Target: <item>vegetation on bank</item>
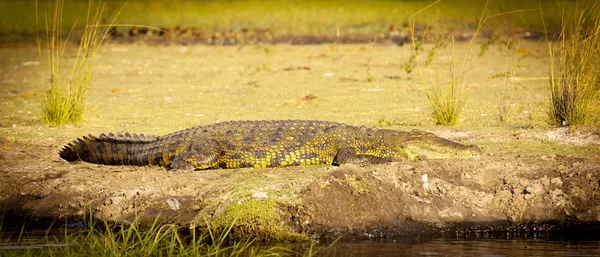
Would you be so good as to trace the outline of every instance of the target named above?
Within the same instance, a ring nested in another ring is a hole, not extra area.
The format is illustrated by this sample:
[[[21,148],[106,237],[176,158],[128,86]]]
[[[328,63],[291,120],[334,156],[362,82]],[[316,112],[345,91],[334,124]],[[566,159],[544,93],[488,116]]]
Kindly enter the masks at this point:
[[[406,5],[405,12],[412,10],[412,15],[404,18],[403,24],[409,28],[414,53],[404,66],[408,74],[415,65],[419,66],[419,72],[424,83],[433,85],[433,89],[426,95],[432,109],[432,117],[438,125],[456,125],[466,101],[464,95],[466,68],[472,63],[471,56],[479,32],[489,27],[499,29],[515,20],[520,20],[529,26],[536,23],[532,17],[537,17],[546,32],[555,27],[558,9],[579,17],[561,16],[560,35],[560,47],[550,48],[552,60],[551,79],[552,93],[549,114],[551,124],[576,125],[595,123],[598,119],[595,115],[599,90],[596,74],[598,59],[595,55],[599,39],[597,31],[597,4],[580,6],[580,2],[568,4],[557,1],[538,3],[537,9],[517,2],[504,3],[499,7],[497,1],[485,1],[482,6],[472,3],[468,6],[461,4],[448,5],[448,1],[436,1],[425,6],[412,2],[395,4]],[[51,88],[42,100],[42,121],[51,125],[80,122],[84,114],[86,90],[89,83],[96,54],[102,43],[113,30],[109,29],[122,11],[126,14],[123,19],[132,18],[127,12],[140,7],[140,2],[102,1],[96,6],[91,0],[88,4],[87,16],[78,52],[71,70],[64,78],[63,63],[64,55],[72,29],[65,33],[62,28],[70,23],[62,21],[73,14],[63,11],[64,2],[58,0],[36,6],[36,25],[40,16],[46,17],[45,43],[44,49],[47,53]],[[322,2],[289,3],[285,5],[280,2],[264,2],[260,4],[238,1],[228,3],[207,1],[209,2],[192,2],[200,6],[187,6],[192,9],[214,7],[215,12],[224,15],[230,9],[236,9],[239,4],[263,8],[256,11],[273,9],[272,13],[291,11],[281,15],[294,17],[298,11],[308,20],[293,20],[287,24],[313,24],[335,27],[336,33],[376,33],[376,31],[346,30],[348,26],[356,28],[378,24],[378,30],[385,26],[376,17],[397,17],[402,15],[383,15],[375,16],[352,14],[353,7],[334,2],[338,8],[338,15],[332,14],[318,17],[337,17],[339,21],[354,22],[354,18],[366,19],[359,25],[334,25],[321,18],[311,17],[313,5],[327,5]],[[446,44],[447,36],[426,35],[427,33],[442,34],[458,27],[467,28],[473,27],[475,32],[471,39],[461,67],[455,72],[454,46],[451,51],[451,61],[448,75],[440,75],[439,70],[433,66],[437,50]],[[163,26],[157,22],[169,23],[156,17],[179,17],[157,2],[146,2],[143,7],[161,9],[161,15],[155,15],[153,21],[140,21],[143,26]],[[436,23],[437,32],[430,31],[418,36],[415,32],[415,17],[417,13],[423,21]],[[119,9],[109,24],[103,16],[106,10],[114,9],[117,4],[130,4],[126,9]],[[433,46],[428,52],[426,59],[417,61],[418,52],[423,50],[422,41],[433,41]],[[238,24],[227,24],[228,30],[253,28],[258,29],[266,28],[245,22]],[[364,6],[366,11],[379,10],[391,2],[381,1]],[[324,30],[316,28],[294,30],[292,34],[321,34]],[[480,17],[457,16],[454,8],[472,11]],[[428,81],[424,79],[421,62],[428,68],[435,70]],[[367,81],[371,83],[375,79],[371,71],[370,58],[367,62]],[[430,19],[431,11],[440,14],[439,10],[444,10],[438,19]],[[269,21],[268,15],[254,15],[266,19],[265,24],[280,24]],[[187,5],[191,2],[175,2],[173,6],[179,7]],[[484,47],[490,44],[483,44],[479,56],[485,53]],[[524,14],[530,19],[514,19]],[[590,6],[594,7],[590,12],[581,12]],[[42,42],[38,41],[40,56],[42,51]],[[399,21],[385,21],[395,26]],[[447,18],[454,22],[439,23]],[[288,34],[286,29],[273,29]],[[71,3],[71,8],[77,8],[77,3]],[[317,10],[329,10],[322,6]],[[45,16],[37,13],[39,7],[41,11]],[[215,30],[225,29],[207,26]],[[357,0],[356,5],[365,4]],[[520,29],[524,26],[512,24]],[[242,8],[249,11],[253,8]]]
[[[150,227],[142,227],[137,222],[118,225],[112,225],[107,222],[100,224],[90,223],[88,228],[82,229],[75,229],[63,228],[63,234],[51,233],[51,228],[42,236],[31,237],[23,228],[20,232],[8,233],[0,233],[0,255],[5,256],[106,256],[196,256],[277,256],[311,256],[317,253],[312,245],[308,246],[305,253],[281,247],[264,247],[254,244],[254,240],[249,237],[233,240],[231,235],[235,220],[223,230],[218,232],[209,226],[201,232],[194,230],[187,232],[182,231],[178,226],[170,224],[160,224],[155,221]]]
[[[85,108],[87,88],[91,78],[95,60],[101,45],[108,37],[108,28],[103,26],[105,3],[101,1],[97,3],[90,0],[88,3],[83,32],[79,41],[79,46],[69,72],[64,69],[67,65],[63,63],[67,58],[66,51],[70,46],[69,41],[71,30],[65,34],[63,30],[63,19],[65,2],[61,0],[55,0],[51,2],[50,9],[42,14],[36,11],[36,23],[39,14],[44,20],[45,29],[38,32],[38,49],[41,58],[45,54],[47,61],[50,89],[42,99],[41,110],[42,121],[50,125],[60,125],[78,122],[83,119]],[[42,78],[40,83],[47,84],[46,79]]]
[[[600,124],[600,57],[600,5],[594,3],[580,2],[576,1],[574,6],[566,6],[561,19],[560,33],[557,41],[550,39],[549,32],[545,29],[551,63],[550,68],[550,100],[548,111],[548,124],[553,125],[570,126]],[[427,51],[427,57],[416,58],[425,51],[422,46],[422,41],[426,38],[417,38],[415,31],[415,17],[411,16],[410,23],[411,45],[414,53],[405,64],[405,72],[410,73],[413,66],[417,66],[421,80],[425,84],[430,84],[433,88],[426,94],[432,111],[431,117],[439,125],[455,125],[459,122],[462,109],[465,105],[466,99],[463,92],[466,87],[466,73],[469,66],[473,65],[472,53],[475,47],[475,41],[485,24],[504,16],[522,12],[526,12],[531,10],[516,10],[489,15],[488,6],[490,1],[486,1],[486,5],[480,10],[481,14],[473,35],[470,39],[466,53],[459,69],[455,68],[454,37],[452,37],[449,68],[448,74],[440,75],[439,69],[432,64],[438,48],[446,44],[447,36],[439,37],[433,37],[431,48]],[[485,48],[492,44],[490,36],[487,44],[483,44],[479,56],[485,55]],[[425,9],[418,11],[415,16],[442,2],[437,0]],[[424,75],[424,68],[429,68],[430,78],[426,79]],[[540,2],[538,9],[544,18],[544,8]],[[499,117],[502,122],[506,115],[501,113]],[[500,108],[500,113],[507,110]]]
[[[309,241],[308,235],[304,234],[294,233],[290,231],[289,227],[285,225],[277,208],[275,201],[271,199],[259,200],[250,199],[242,202],[235,203],[231,203],[226,213],[212,220],[211,225],[216,231],[227,231],[227,228],[234,224],[237,235],[242,238],[258,238],[272,240],[279,242],[292,242]]]
[[[107,16],[114,16],[126,2],[126,7],[120,14],[115,23],[126,25],[140,25],[173,28],[177,26],[184,27],[196,27],[205,32],[222,32],[231,30],[254,29],[267,30],[279,35],[334,35],[339,32],[344,35],[365,34],[376,35],[386,31],[392,25],[401,26],[408,22],[410,16],[429,5],[431,1],[394,1],[390,0],[378,1],[315,1],[285,1],[271,0],[258,2],[250,1],[178,1],[111,0],[107,2]],[[485,1],[475,0],[466,1],[442,1],[421,13],[427,24],[458,30],[475,28],[481,11],[485,5]],[[538,1],[507,0],[509,1],[490,1],[487,7],[488,12],[492,15],[513,10],[533,10],[529,12],[516,13],[508,19],[489,20],[484,30],[488,31],[509,29],[513,31],[543,31],[543,22],[539,12],[534,11],[538,8]],[[35,34],[36,26],[34,13],[35,1],[22,1],[0,0],[0,34],[23,33]],[[541,1],[545,11],[543,17],[549,29],[559,29],[563,9],[574,4],[574,1]],[[86,1],[69,1],[65,6],[63,30],[69,30],[76,20],[81,20],[80,14],[87,10]],[[40,10],[51,10],[50,4],[46,1],[39,1]]]
[[[600,11],[600,4],[587,5],[581,4],[565,13],[559,38],[556,42],[548,41],[551,64],[551,77],[550,81],[551,89],[551,95],[548,113],[549,117],[549,123],[553,125],[600,125],[600,20],[597,16]]]

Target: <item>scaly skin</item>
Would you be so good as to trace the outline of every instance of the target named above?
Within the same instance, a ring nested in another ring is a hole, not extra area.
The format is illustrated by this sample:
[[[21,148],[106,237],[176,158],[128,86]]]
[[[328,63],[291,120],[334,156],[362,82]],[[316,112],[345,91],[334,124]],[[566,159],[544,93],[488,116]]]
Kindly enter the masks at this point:
[[[430,133],[414,130],[410,132],[350,126],[345,124],[323,121],[297,120],[276,120],[272,121],[234,121],[196,127],[176,132],[160,137],[128,134],[91,136],[81,138],[65,146],[60,152],[60,156],[67,161],[83,161],[93,163],[113,165],[158,165],[171,169],[193,169],[236,168],[253,167],[257,168],[320,164],[337,165],[347,163],[362,165],[399,161],[406,159],[413,160],[417,158],[449,158],[478,156],[482,151],[475,145],[465,145],[438,137]]]

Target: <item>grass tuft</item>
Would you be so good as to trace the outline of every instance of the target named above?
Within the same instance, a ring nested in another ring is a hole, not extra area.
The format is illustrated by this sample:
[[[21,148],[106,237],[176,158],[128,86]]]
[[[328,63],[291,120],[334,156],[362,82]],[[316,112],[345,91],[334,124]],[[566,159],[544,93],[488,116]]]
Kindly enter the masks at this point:
[[[574,126],[583,125],[600,124],[600,14],[600,4],[593,4],[589,6],[576,6],[574,11],[564,13],[562,28],[559,39],[556,43],[549,41],[549,50],[551,58],[551,77],[550,82],[551,90],[550,103],[548,111],[548,122],[552,125]]]
[[[92,0],[88,1],[87,15],[84,28],[76,55],[70,71],[65,70],[63,63],[69,45],[68,41],[75,24],[67,34],[63,34],[63,18],[64,0],[53,0],[49,12],[45,14],[45,51],[48,62],[47,67],[50,77],[50,89],[42,99],[41,110],[42,121],[50,125],[62,125],[81,121],[84,115],[86,94],[92,74],[94,62],[101,45],[109,36],[109,26],[102,26],[101,22],[105,7],[103,0],[96,3]],[[39,56],[43,55],[41,36],[38,33],[38,48]],[[36,20],[38,9],[36,0]],[[106,28],[101,32],[102,27]]]
[[[440,81],[439,72],[435,71],[435,78],[430,81],[433,86],[433,91],[426,93],[429,102],[432,109],[432,117],[437,125],[453,126],[458,124],[461,112],[465,104],[465,102],[462,90],[465,84],[464,77],[465,66],[468,62],[467,57],[469,53],[466,54],[461,71],[455,75],[455,41],[452,37],[451,59],[449,69],[449,76],[444,81]],[[443,46],[441,37],[438,37],[434,46],[425,60],[425,67],[432,68],[431,65],[435,56],[435,49],[439,47]],[[418,45],[416,41],[415,24],[415,16],[419,13],[415,13],[411,18],[410,23],[411,23],[410,30],[413,44],[413,48],[417,53]],[[416,61],[421,80],[425,81],[423,73],[423,69],[420,64]],[[477,34],[475,33],[469,46],[470,50]],[[425,8],[428,8],[441,2],[437,1]],[[480,28],[482,23],[480,19],[478,28]]]
[[[445,83],[439,81],[439,76],[436,76],[434,83],[434,90],[426,94],[427,97],[432,108],[432,116],[437,125],[453,126],[458,124],[460,115],[465,104],[465,102],[462,96],[462,91],[457,93],[456,83],[459,83],[454,74],[454,40],[452,40],[452,49],[450,65],[450,76]]]

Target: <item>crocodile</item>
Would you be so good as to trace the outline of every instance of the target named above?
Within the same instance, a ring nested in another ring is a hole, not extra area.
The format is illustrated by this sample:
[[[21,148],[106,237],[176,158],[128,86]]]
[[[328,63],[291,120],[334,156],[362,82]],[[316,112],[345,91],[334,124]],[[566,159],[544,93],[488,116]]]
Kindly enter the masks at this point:
[[[230,121],[195,127],[179,131],[163,136],[151,136],[131,134],[102,134],[97,137],[90,135],[78,139],[66,145],[59,153],[60,157],[70,162],[79,161],[109,165],[158,165],[171,170],[188,169],[244,168],[249,167],[259,168],[322,164],[333,165],[352,163],[362,166],[366,165],[424,158],[455,158],[480,156],[481,150],[477,145],[465,145],[439,137],[431,133],[415,130],[410,132],[353,126],[335,122],[311,120],[272,120],[270,121]]]

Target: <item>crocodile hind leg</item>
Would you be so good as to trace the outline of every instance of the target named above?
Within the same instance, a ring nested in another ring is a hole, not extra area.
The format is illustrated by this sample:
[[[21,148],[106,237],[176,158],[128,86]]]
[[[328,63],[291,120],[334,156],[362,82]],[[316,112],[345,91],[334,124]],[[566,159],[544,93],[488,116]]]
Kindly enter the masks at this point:
[[[178,169],[190,169],[201,170],[214,168],[218,168],[219,166],[220,149],[217,142],[213,140],[207,141],[198,143],[198,142],[193,143],[175,157],[169,167],[169,169],[177,170]]]
[[[390,157],[381,157],[372,155],[364,154],[357,154],[357,149],[350,147],[340,149],[334,158],[333,165],[338,165],[350,163],[362,166],[373,164],[376,164],[392,162],[394,160]]]

